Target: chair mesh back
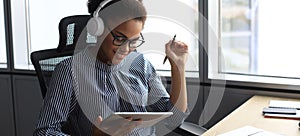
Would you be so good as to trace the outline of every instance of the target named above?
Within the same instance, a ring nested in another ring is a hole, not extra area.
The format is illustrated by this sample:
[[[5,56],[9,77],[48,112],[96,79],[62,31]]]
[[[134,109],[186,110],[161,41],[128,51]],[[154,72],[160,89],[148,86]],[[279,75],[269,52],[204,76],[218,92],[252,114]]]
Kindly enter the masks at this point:
[[[52,74],[57,64],[61,62],[63,60],[72,56],[73,55],[73,51],[58,52],[56,49],[45,49],[47,50],[36,51],[31,53],[31,60],[37,74],[43,99],[47,91],[49,84],[50,79],[51,81]]]
[[[75,28],[74,30],[75,26],[75,23],[72,23],[68,25],[67,28],[67,36],[66,45],[72,45],[74,42],[74,34]]]
[[[90,15],[77,15],[75,16],[69,16],[62,19],[61,20],[59,24],[59,45],[57,48],[57,49],[60,53],[61,51],[74,50],[76,45],[77,46],[76,48],[78,49],[85,48],[78,45],[83,45],[92,38],[87,32],[87,31],[85,27],[88,21],[91,17]]]
[[[41,66],[41,70],[43,77],[43,79],[45,83],[46,87],[46,89],[48,89],[50,80],[51,80],[52,74],[52,73],[54,70],[57,64],[61,62],[63,60],[72,56],[62,56],[64,57],[48,58],[50,59],[40,60],[39,62],[40,68]]]

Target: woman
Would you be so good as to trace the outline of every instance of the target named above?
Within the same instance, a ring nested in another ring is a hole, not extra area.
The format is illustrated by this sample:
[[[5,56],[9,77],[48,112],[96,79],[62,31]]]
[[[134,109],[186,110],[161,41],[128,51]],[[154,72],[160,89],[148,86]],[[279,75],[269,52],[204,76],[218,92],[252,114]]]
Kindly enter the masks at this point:
[[[160,79],[151,63],[141,54],[135,50],[144,43],[143,36],[141,32],[145,23],[146,17],[146,11],[141,1],[132,0],[113,0],[104,6],[99,14],[104,22],[104,31],[102,35],[97,36],[97,42],[95,46],[89,46],[72,57],[61,62],[56,68],[53,74],[49,89],[44,100],[44,105],[41,111],[39,120],[34,135],[66,135],[60,130],[63,122],[68,121],[71,125],[71,135],[103,135],[107,133],[111,135],[155,135],[155,127],[143,128],[136,128],[139,122],[130,120],[131,118],[126,119],[122,124],[114,124],[115,127],[105,126],[102,121],[114,112],[158,112],[171,111],[175,114],[168,119],[166,125],[174,128],[180,124],[186,116],[187,106],[187,99],[184,70],[187,59],[188,49],[187,45],[182,42],[174,42],[171,46],[171,40],[166,45],[166,53],[170,61],[171,67],[171,85],[170,96],[166,91]],[[92,14],[103,0],[89,0],[88,4],[89,12]]]

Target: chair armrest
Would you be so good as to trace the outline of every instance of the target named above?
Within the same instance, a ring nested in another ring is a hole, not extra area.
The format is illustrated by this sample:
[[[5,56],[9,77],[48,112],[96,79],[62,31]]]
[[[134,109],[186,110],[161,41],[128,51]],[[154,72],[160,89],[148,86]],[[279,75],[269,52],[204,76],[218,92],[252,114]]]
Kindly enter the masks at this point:
[[[181,135],[188,136],[198,136],[203,134],[207,129],[198,125],[191,123],[187,122],[183,122],[179,127],[174,130],[174,132],[175,132]]]

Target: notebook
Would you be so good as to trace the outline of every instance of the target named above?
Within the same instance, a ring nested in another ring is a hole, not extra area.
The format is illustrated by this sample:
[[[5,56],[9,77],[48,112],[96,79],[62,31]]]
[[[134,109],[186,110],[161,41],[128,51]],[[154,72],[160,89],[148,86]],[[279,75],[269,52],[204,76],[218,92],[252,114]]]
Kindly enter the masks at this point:
[[[276,108],[289,109],[289,108],[293,109],[297,109],[296,112],[296,114],[291,114],[275,113],[263,113],[264,117],[269,118],[274,118],[289,119],[300,120],[300,102],[292,101],[273,100],[270,100],[269,104],[269,108]]]
[[[293,101],[289,101],[275,100],[270,100],[269,105],[269,107],[284,108],[295,108],[299,110],[300,110],[300,102]]]

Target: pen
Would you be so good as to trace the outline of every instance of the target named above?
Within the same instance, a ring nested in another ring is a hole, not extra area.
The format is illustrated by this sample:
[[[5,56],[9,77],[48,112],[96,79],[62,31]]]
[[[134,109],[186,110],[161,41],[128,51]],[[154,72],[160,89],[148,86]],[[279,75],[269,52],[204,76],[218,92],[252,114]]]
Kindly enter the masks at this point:
[[[170,46],[172,46],[175,40],[176,36],[176,33],[173,38]],[[164,65],[167,59],[167,56],[166,55],[163,61],[163,63]]]

